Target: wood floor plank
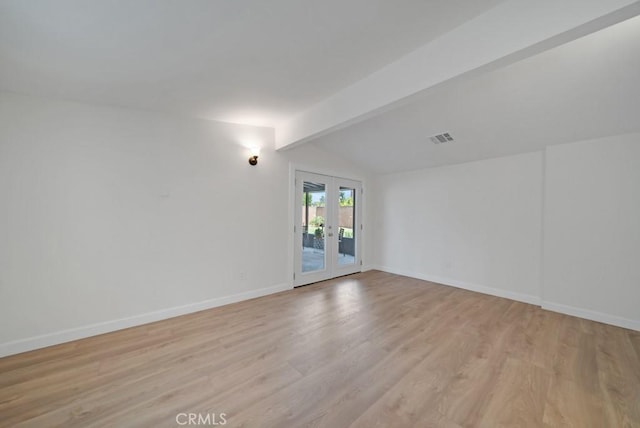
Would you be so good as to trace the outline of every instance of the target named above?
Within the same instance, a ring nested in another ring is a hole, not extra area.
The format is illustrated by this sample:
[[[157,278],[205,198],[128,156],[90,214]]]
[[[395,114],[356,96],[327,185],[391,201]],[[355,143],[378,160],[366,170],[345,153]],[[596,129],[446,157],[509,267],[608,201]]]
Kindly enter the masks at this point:
[[[315,427],[386,427],[567,426],[640,427],[640,333],[546,311],[531,305],[382,272],[370,271],[260,298],[35,351],[0,359],[0,427],[105,427],[175,427],[177,413],[226,413],[227,426],[262,427],[304,426]]]
[[[602,399],[598,392],[586,390],[572,381],[560,378],[552,379],[546,400],[543,421],[545,427],[599,428],[608,426]]]
[[[545,401],[550,377],[544,370],[533,364],[513,358],[508,358],[502,367],[489,404],[486,409],[478,426],[487,427],[530,427],[541,426],[546,402]]]
[[[438,398],[437,405],[438,411],[446,416],[450,420],[462,426],[469,427],[478,425],[486,411],[499,380],[500,371],[507,357],[501,352],[490,352],[487,358],[482,351],[480,354],[474,355],[457,371]]]
[[[430,333],[426,341],[432,340],[429,346],[431,351],[417,364],[409,370],[403,378],[390,388],[353,423],[354,426],[417,426],[428,419],[432,423],[438,421],[454,425],[452,421],[448,420],[440,411],[439,404],[445,390],[450,385],[453,378],[459,374],[461,369],[472,355],[475,346],[480,339],[462,332],[456,332],[452,334],[443,334],[436,338]]]
[[[600,389],[600,381],[598,375],[598,368],[596,354],[596,340],[594,335],[585,333],[579,328],[579,323],[575,322],[578,319],[571,317],[566,317],[563,321],[563,326],[560,327],[560,342],[558,345],[553,366],[553,373],[555,378],[568,380],[575,384],[577,384],[586,392],[592,394],[599,395]]]
[[[607,422],[608,426],[635,427],[640,426],[640,364],[628,334],[625,330],[602,324],[598,324],[598,328],[596,357],[598,366],[598,372],[602,394],[608,404],[605,408],[607,416]]]

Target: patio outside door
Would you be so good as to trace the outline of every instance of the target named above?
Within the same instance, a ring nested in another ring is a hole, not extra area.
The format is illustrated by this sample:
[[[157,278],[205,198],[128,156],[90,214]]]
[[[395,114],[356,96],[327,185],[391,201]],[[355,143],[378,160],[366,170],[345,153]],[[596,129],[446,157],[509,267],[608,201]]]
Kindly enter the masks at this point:
[[[295,225],[295,258],[294,285],[299,286],[361,271],[360,247],[359,243],[361,230],[360,211],[361,183],[357,181],[299,171],[296,172]]]

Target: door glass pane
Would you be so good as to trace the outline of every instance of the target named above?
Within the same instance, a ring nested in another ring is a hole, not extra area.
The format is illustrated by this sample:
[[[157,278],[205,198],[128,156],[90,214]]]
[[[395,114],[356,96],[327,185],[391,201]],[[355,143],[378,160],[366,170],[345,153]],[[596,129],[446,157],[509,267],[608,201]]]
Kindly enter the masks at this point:
[[[339,191],[338,242],[338,265],[347,265],[355,263],[355,245],[356,229],[354,221],[355,215],[356,192],[354,188],[340,187]]]
[[[305,182],[303,183],[302,212],[302,264],[301,268],[302,272],[309,272],[323,270],[325,269],[325,240],[326,200],[326,187],[324,183]]]

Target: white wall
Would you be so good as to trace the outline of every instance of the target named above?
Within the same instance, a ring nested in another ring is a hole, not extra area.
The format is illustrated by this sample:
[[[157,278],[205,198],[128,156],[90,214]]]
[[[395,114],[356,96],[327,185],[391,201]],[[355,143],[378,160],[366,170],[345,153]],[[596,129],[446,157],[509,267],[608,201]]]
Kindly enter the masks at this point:
[[[307,164],[319,167],[336,167],[348,174],[349,165],[308,147],[282,153],[274,152],[273,130],[168,116],[163,114],[97,106],[0,93],[0,336],[0,355],[8,354],[177,315],[233,301],[290,288],[289,161],[307,160]],[[258,167],[249,167],[247,147],[256,143],[262,146]]]
[[[376,232],[373,258],[381,270],[393,272],[523,301],[541,304],[543,308],[624,327],[640,330],[640,133],[547,147],[545,151],[412,172],[379,176],[375,185],[379,194],[375,223]]]
[[[365,265],[375,262],[382,269],[530,302],[542,300],[545,307],[640,330],[640,268],[637,260],[640,253],[640,134],[547,148],[545,169],[541,152],[373,178],[344,160],[309,145],[285,152],[273,152],[273,130],[168,116],[163,114],[50,100],[0,93],[0,356],[289,288],[293,257],[290,227],[290,162],[305,169],[365,180]],[[259,166],[252,168],[247,163],[248,151],[242,144],[262,144]],[[542,202],[542,181],[546,182],[546,201]],[[544,258],[541,239],[544,207]]]
[[[548,147],[546,153],[545,199],[544,211],[544,262],[543,307],[640,330],[640,133],[584,142]]]
[[[379,177],[377,183],[379,202],[376,223],[376,260],[382,269],[389,271],[529,302],[539,302],[541,245],[542,202],[542,152],[532,153],[406,173],[392,174]]]

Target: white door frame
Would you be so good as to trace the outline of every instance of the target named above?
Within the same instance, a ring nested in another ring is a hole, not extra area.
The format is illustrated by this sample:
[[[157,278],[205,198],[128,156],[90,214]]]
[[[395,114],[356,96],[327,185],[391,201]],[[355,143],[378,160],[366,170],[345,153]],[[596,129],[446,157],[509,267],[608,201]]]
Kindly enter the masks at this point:
[[[308,173],[331,177],[335,179],[338,184],[338,188],[342,184],[353,184],[354,182],[360,186],[360,191],[356,197],[354,226],[357,230],[355,264],[351,265],[341,266],[336,263],[335,273],[332,277],[340,276],[362,271],[363,250],[365,239],[363,235],[364,227],[363,209],[365,205],[364,187],[365,181],[363,177],[355,175],[351,178],[343,178],[344,174],[339,171],[319,168],[295,163],[291,162],[289,166],[290,191],[289,194],[289,223],[290,227],[289,242],[288,272],[291,279],[291,288],[302,284],[296,278],[296,255],[295,246],[299,244],[297,237],[301,232],[297,226],[296,205],[296,172]],[[335,245],[337,250],[338,231],[336,230],[334,235]]]

